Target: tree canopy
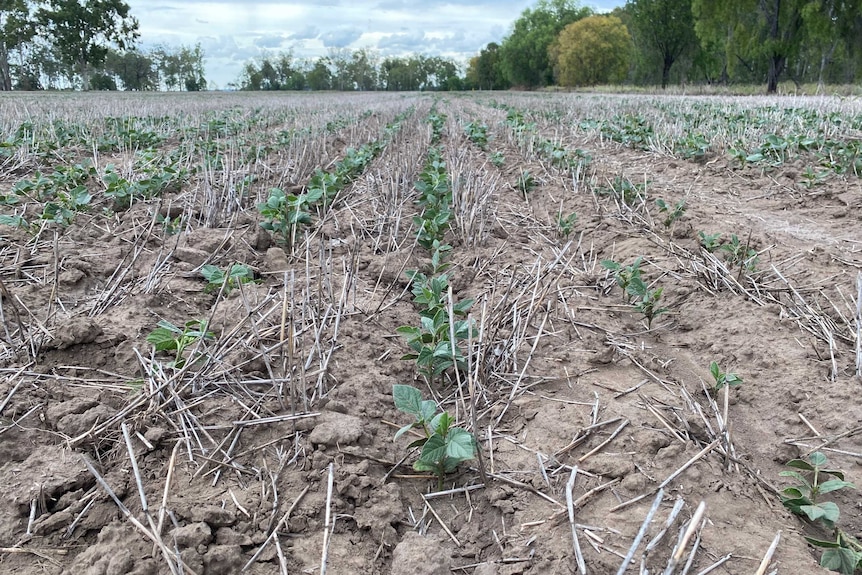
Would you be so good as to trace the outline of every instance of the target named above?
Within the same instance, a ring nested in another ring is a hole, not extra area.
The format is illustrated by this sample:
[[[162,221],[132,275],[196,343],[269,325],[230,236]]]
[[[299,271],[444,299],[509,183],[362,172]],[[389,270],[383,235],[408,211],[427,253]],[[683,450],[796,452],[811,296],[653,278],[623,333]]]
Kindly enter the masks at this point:
[[[553,84],[553,68],[550,61],[548,50],[564,27],[571,23],[591,15],[592,9],[581,7],[576,0],[539,0],[534,8],[526,8],[514,23],[511,33],[504,39],[500,47],[501,67],[507,82],[511,85],[532,88]]]
[[[631,48],[631,36],[619,18],[614,16],[596,15],[574,22],[566,26],[549,49],[558,83],[563,86],[590,86],[599,84],[618,83],[624,79],[628,71]]]
[[[138,37],[138,21],[130,15],[130,6],[121,0],[47,0],[46,5],[38,9],[36,14],[38,25],[44,29],[44,37],[50,38],[53,47],[60,61],[76,71],[81,76],[84,89],[89,89],[89,82],[92,69],[100,67],[107,57],[110,45],[114,45],[121,49],[131,46]]]
[[[683,53],[697,46],[697,37],[694,30],[694,22],[691,9],[691,0],[628,0],[625,7],[630,16],[630,32],[635,36],[638,47],[649,57],[649,52],[653,52],[661,67],[661,85],[663,89],[669,84],[671,67]]]

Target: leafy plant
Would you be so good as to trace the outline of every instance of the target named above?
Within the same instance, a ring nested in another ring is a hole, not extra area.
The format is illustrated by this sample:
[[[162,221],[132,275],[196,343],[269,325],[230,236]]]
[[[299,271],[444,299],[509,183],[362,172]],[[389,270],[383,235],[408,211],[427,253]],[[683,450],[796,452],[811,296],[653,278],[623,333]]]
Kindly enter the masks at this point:
[[[185,366],[188,361],[195,361],[199,358],[185,358],[184,353],[188,347],[199,340],[214,339],[214,333],[207,330],[207,324],[205,320],[190,320],[181,327],[175,325],[165,320],[159,320],[157,328],[147,335],[146,341],[153,344],[155,351],[168,351],[174,353],[174,359],[167,366],[180,369]]]
[[[684,158],[698,162],[703,161],[709,151],[709,141],[703,134],[697,133],[693,133],[685,136],[675,142],[674,147],[674,153]]]
[[[86,187],[80,185],[69,191],[62,190],[58,191],[54,199],[45,203],[40,219],[55,223],[65,228],[72,223],[77,212],[85,210],[89,205],[92,197]]]
[[[667,312],[667,308],[659,307],[659,301],[663,292],[663,288],[650,289],[638,274],[630,280],[625,292],[636,298],[631,302],[636,310],[642,313],[647,322],[647,328],[651,329],[651,324],[655,317]]]
[[[484,150],[487,146],[488,142],[487,125],[470,122],[464,126],[464,132],[467,137],[480,148]]]
[[[725,253],[728,263],[732,266],[737,266],[749,272],[755,271],[758,260],[758,256],[757,251],[747,245],[743,245],[736,234],[732,234],[730,241],[721,245],[720,248]]]
[[[287,194],[279,188],[272,188],[266,202],[259,203],[257,207],[259,212],[266,220],[260,224],[263,229],[276,233],[285,244],[291,249],[295,241],[298,230],[304,225],[309,225],[313,222],[310,210],[323,196],[323,189],[311,189],[307,192],[296,195],[292,194]]]
[[[173,218],[167,217],[160,214],[156,214],[156,223],[160,224],[165,234],[170,235],[174,235],[180,232],[185,222],[184,217],[180,215]]]
[[[22,216],[18,215],[0,215],[0,225],[5,225],[19,228],[24,230],[29,229],[29,224]]]
[[[438,490],[442,489],[445,475],[454,471],[461,462],[475,458],[477,449],[475,437],[464,429],[455,426],[455,420],[445,411],[437,412],[437,404],[431,400],[422,400],[421,392],[412,386],[395,384],[393,390],[395,407],[406,414],[414,416],[415,421],[399,429],[395,436],[395,440],[413,429],[419,429],[424,436],[411,443],[408,448],[421,447],[420,456],[413,466],[416,471],[434,473],[438,479]]]
[[[716,361],[711,361],[709,368],[710,372],[714,380],[714,390],[717,391],[726,386],[731,387],[737,387],[743,385],[743,379],[735,373],[727,373],[722,371]]]
[[[612,273],[617,283],[621,288],[628,301],[630,301],[629,292],[629,287],[634,279],[640,279],[641,275],[640,265],[643,259],[642,257],[638,257],[633,263],[627,266],[623,266],[617,262],[610,260],[605,260],[601,261],[601,265]]]
[[[242,284],[253,282],[255,281],[253,270],[248,266],[241,264],[235,264],[230,267],[227,273],[218,267],[213,265],[203,265],[200,271],[201,275],[206,279],[208,283],[204,291],[208,293],[219,290],[224,284],[224,293],[229,294],[235,288]]]
[[[561,211],[558,215],[557,223],[558,231],[562,237],[566,238],[573,232],[575,224],[577,220],[577,215],[574,211],[567,216],[564,216]]]
[[[519,176],[516,182],[516,188],[523,193],[526,199],[526,195],[536,187],[537,183],[535,179],[528,170],[523,170]]]
[[[826,180],[829,176],[829,172],[824,170],[814,170],[811,166],[807,166],[805,170],[802,174],[803,182],[806,188],[810,189]]]
[[[855,489],[854,483],[846,482],[842,471],[827,468],[828,460],[821,452],[814,452],[808,457],[808,461],[801,459],[793,459],[786,464],[791,470],[779,472],[781,476],[795,479],[797,484],[783,489],[782,502],[787,509],[813,523],[817,523],[832,531],[834,540],[822,540],[810,537],[804,537],[812,545],[825,549],[821,557],[821,566],[846,575],[853,575],[857,570],[862,569],[862,543],[836,526],[840,516],[840,510],[835,502],[821,500],[821,495],[845,489]]]
[[[505,156],[501,151],[496,151],[489,154],[489,158],[492,164],[496,167],[502,167],[505,163]]]
[[[707,234],[701,230],[698,234],[701,246],[710,253],[714,252],[721,247],[721,233],[711,234]]]
[[[685,199],[681,200],[672,208],[662,199],[660,198],[655,201],[660,213],[664,214],[665,218],[663,224],[666,229],[670,228],[684,213],[686,208]]]

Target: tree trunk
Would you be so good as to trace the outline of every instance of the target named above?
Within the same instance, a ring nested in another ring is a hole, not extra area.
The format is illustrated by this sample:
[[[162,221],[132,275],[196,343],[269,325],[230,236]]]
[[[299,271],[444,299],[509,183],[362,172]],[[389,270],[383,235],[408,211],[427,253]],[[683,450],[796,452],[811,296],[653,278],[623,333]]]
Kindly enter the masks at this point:
[[[662,76],[662,84],[661,86],[664,91],[669,83],[670,72],[671,68],[674,63],[675,59],[669,54],[665,54],[663,61]]]
[[[11,91],[12,87],[10,69],[8,59],[8,51],[5,42],[0,42],[0,91]]]
[[[767,94],[773,94],[777,92],[777,87],[779,78],[784,69],[785,61],[785,56],[774,55],[770,58],[767,82]]]

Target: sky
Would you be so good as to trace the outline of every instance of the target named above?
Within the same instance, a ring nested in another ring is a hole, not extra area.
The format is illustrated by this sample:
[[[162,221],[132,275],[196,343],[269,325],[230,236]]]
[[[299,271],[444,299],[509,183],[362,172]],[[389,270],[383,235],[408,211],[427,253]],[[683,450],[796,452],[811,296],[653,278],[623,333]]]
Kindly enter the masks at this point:
[[[535,0],[298,0],[291,2],[276,1],[196,0],[126,0],[140,25],[140,46],[147,48],[160,44],[171,46],[202,44],[208,81],[220,89],[237,80],[244,63],[262,54],[290,51],[298,58],[314,58],[325,55],[332,49],[375,48],[385,57],[412,54],[438,55],[454,58],[463,64],[489,42],[501,40],[524,9],[535,5]],[[579,3],[603,13],[623,4],[625,0],[587,0]]]

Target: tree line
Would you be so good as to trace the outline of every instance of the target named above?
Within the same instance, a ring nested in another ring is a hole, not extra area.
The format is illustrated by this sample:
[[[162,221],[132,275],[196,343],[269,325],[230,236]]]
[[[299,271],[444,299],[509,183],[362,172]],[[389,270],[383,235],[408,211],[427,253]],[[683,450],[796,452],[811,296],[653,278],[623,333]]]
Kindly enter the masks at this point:
[[[203,53],[199,45],[192,47],[172,47],[162,46],[145,51],[135,49],[135,43],[139,36],[137,19],[132,16],[128,4],[120,0],[0,0],[0,90],[33,90],[69,87],[82,89],[125,90],[201,90],[207,87],[203,62]]]
[[[539,0],[536,5],[523,11],[503,40],[487,44],[467,65],[466,86],[479,89],[538,88],[551,85],[586,86],[607,83],[666,86],[671,83],[744,84],[764,83],[769,93],[776,92],[779,81],[790,80],[799,85],[805,83],[853,84],[859,81],[862,70],[862,0],[630,0],[608,14],[597,14],[573,0]]]
[[[376,50],[362,48],[357,50],[341,49],[331,49],[327,55],[314,59],[296,59],[290,51],[275,55],[266,55],[246,63],[239,77],[232,87],[242,90],[324,90],[357,91],[383,90],[390,91],[461,90],[465,88],[459,64],[452,59],[436,56],[414,55],[398,57],[382,57]]]
[[[552,85],[577,86],[621,83],[666,86],[671,83],[744,84],[766,83],[767,92],[776,92],[779,81],[790,80],[796,83],[853,84],[862,76],[862,0],[631,0],[607,14],[598,14],[574,0],[539,0],[515,20],[508,35],[483,47],[469,62],[464,76],[457,61],[447,57],[419,55],[382,57],[375,49],[333,49],[317,59],[296,59],[290,52],[265,56],[247,63],[231,87],[246,90],[431,90],[538,88]],[[124,0],[0,0],[0,90],[65,88],[147,90],[201,90],[207,87],[201,46],[159,47],[145,51],[134,48],[139,36],[138,23]]]

